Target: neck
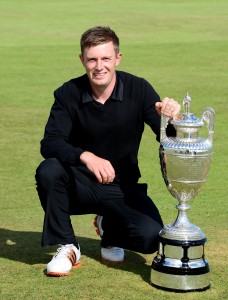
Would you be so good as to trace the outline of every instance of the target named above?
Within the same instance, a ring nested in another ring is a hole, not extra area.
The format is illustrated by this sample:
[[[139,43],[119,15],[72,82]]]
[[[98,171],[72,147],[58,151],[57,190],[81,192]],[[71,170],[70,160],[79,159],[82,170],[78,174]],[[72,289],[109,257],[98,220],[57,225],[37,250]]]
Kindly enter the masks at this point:
[[[92,90],[92,96],[94,99],[95,100],[98,102],[103,103],[103,104],[108,100],[112,93],[112,91],[100,90],[96,90],[96,92],[93,88]]]
[[[92,90],[92,95],[95,100],[103,104],[108,100],[112,93],[116,82],[116,77],[106,86],[101,86],[93,85],[91,86]]]

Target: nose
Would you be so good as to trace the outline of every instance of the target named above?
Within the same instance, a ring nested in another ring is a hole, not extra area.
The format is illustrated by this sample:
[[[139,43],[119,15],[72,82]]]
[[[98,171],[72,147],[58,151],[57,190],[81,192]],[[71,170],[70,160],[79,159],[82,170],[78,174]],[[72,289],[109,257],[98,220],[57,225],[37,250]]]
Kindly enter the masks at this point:
[[[102,60],[98,59],[100,60],[97,60],[96,65],[96,69],[98,70],[102,70],[103,68],[103,64]]]

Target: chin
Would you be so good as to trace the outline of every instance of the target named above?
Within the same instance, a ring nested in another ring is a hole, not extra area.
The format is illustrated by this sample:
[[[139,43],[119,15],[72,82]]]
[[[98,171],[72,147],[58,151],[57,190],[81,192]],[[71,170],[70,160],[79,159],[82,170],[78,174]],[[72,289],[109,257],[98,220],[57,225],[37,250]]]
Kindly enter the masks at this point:
[[[93,81],[94,85],[101,86],[107,86],[108,84],[108,82],[103,80],[93,80],[92,83]]]

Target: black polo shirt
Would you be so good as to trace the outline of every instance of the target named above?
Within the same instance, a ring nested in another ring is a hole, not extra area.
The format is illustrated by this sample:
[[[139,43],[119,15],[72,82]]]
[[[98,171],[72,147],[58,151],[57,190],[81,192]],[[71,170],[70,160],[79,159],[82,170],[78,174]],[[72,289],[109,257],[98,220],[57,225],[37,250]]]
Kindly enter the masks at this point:
[[[87,173],[86,166],[80,166],[80,155],[84,151],[89,151],[102,158],[109,160],[115,169],[116,175],[116,181],[125,182],[137,182],[140,175],[138,164],[138,150],[145,123],[150,126],[159,141],[160,125],[160,117],[156,111],[155,104],[160,98],[153,88],[146,80],[121,71],[116,71],[117,77],[116,85],[110,98],[103,104],[96,101],[92,98],[91,93],[89,80],[86,74],[80,77],[71,80],[65,83],[54,92],[55,101],[51,109],[50,116],[46,125],[44,138],[41,142],[41,152],[44,158],[49,158],[54,157],[58,159],[63,163],[72,166],[79,166]]]

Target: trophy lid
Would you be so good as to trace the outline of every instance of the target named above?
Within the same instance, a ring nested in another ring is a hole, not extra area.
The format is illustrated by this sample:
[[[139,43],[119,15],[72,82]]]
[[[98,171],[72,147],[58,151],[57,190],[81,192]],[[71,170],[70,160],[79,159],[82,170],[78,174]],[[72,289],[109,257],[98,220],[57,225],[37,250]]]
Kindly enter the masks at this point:
[[[190,106],[191,98],[189,94],[190,93],[187,93],[183,100],[183,104],[185,109],[185,111],[180,117],[180,118],[173,120],[170,123],[174,125],[176,127],[202,127],[204,123],[201,119],[197,118],[194,114],[190,112]]]

